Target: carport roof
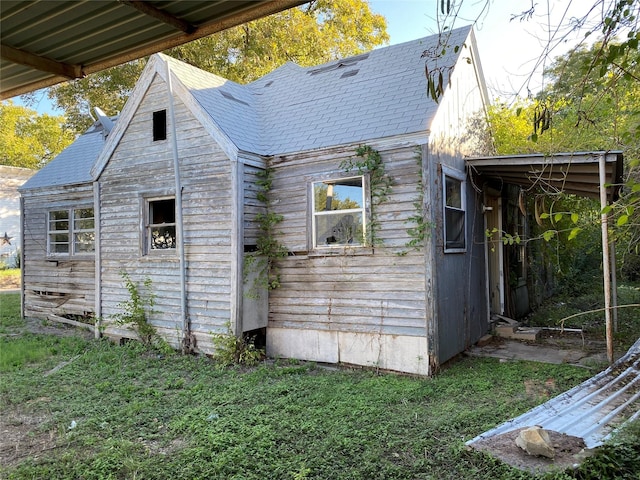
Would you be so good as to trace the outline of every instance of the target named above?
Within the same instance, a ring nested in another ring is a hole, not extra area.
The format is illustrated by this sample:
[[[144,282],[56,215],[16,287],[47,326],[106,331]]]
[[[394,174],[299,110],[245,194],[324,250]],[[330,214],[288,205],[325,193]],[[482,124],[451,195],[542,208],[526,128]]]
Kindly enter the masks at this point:
[[[561,192],[594,198],[599,198],[600,194],[599,159],[603,156],[605,160],[606,183],[610,200],[616,199],[622,182],[623,166],[623,154],[619,151],[595,151],[591,152],[563,153],[550,155],[536,154],[487,157],[472,158],[466,160],[472,173],[485,179],[491,179],[508,184],[519,185],[526,189],[537,188],[552,193],[557,193]]]
[[[213,1],[93,0],[48,1],[2,0],[0,4],[0,98],[4,99],[86,75],[188,42],[237,25],[302,4],[305,0],[217,0]]]

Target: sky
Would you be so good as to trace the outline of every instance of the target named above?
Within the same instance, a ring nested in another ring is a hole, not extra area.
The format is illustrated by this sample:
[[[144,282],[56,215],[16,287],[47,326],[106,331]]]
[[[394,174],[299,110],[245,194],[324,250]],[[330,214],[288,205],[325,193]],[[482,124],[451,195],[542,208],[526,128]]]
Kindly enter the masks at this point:
[[[558,40],[568,32],[561,30],[556,32],[556,26],[561,24],[568,25],[571,19],[584,16],[594,2],[582,0],[547,0],[543,2],[532,0],[457,0],[450,3],[461,4],[455,28],[471,24],[477,19],[474,28],[486,83],[492,100],[498,98],[509,101],[517,94],[525,98],[529,90],[535,94],[542,85],[542,70],[545,64],[538,62],[551,36],[557,38],[550,43],[554,46],[547,61],[566,53],[584,38],[584,33],[568,35],[563,41]],[[387,30],[391,38],[391,44],[399,43],[438,33],[437,17],[441,0],[370,0],[371,9],[387,18]],[[530,9],[535,4],[535,13],[527,21],[511,20],[513,16]]]
[[[553,26],[562,23],[567,24],[571,18],[582,17],[593,2],[582,0],[548,0],[544,2],[530,0],[451,0],[452,5],[462,4],[454,26],[459,27],[473,23],[477,19],[475,30],[482,67],[491,100],[513,101],[516,95],[526,97],[530,91],[535,94],[542,85],[542,69],[545,64],[538,61],[548,43],[549,32],[555,32]],[[390,36],[390,45],[429,36],[438,32],[437,15],[441,0],[369,0],[370,8],[376,13],[382,14],[387,20],[387,31]],[[572,35],[562,42],[555,42],[547,61],[567,52],[581,40],[580,36]],[[33,107],[41,113],[58,114],[63,112],[53,110],[44,90],[37,93],[38,104]],[[530,9],[533,3],[536,7],[534,15],[527,21],[511,20],[514,15]],[[15,103],[22,104],[18,98],[13,98]]]

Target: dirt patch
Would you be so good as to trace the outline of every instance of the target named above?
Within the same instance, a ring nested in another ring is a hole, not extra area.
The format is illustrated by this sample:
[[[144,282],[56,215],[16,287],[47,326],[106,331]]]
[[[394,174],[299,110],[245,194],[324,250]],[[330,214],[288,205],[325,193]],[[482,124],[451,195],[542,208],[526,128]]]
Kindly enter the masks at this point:
[[[0,275],[0,291],[5,290],[19,290],[21,286],[21,277],[19,273],[18,274],[4,275]]]
[[[66,337],[76,336],[81,337],[87,340],[94,338],[94,332],[87,329],[52,321],[48,321],[32,318],[26,318],[21,326],[10,328],[8,333],[1,335],[4,336],[18,336],[24,333],[29,333],[51,335]]]
[[[506,433],[479,440],[470,446],[476,449],[487,453],[510,465],[534,474],[547,472],[555,470],[565,470],[581,463],[589,454],[583,439],[550,430],[547,431],[555,451],[555,459],[529,455],[516,445],[515,441],[521,429],[517,429]]]
[[[56,447],[56,431],[42,428],[50,420],[45,414],[36,415],[19,410],[6,409],[0,417],[0,466],[5,467],[10,467],[19,463],[27,458],[37,459],[46,452]],[[44,398],[32,401],[48,401]]]

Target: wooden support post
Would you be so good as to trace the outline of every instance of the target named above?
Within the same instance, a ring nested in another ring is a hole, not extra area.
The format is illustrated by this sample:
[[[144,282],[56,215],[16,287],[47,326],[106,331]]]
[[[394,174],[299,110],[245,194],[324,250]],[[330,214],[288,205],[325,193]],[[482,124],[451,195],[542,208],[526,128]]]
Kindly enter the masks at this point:
[[[610,256],[608,234],[608,215],[604,210],[607,205],[606,166],[606,158],[604,154],[600,154],[599,159],[599,173],[601,213],[601,224],[602,244],[603,266],[605,310],[606,337],[607,353],[608,361],[612,364],[614,360],[613,343],[613,334],[611,314],[611,287]]]

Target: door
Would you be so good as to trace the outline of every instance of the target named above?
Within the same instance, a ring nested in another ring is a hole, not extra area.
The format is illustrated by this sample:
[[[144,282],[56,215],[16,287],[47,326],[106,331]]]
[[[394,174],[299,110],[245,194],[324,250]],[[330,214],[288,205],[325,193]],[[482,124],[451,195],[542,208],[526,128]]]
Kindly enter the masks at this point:
[[[490,314],[494,314],[503,315],[505,310],[504,271],[504,246],[502,242],[502,198],[498,195],[494,195],[489,192],[485,192],[485,201],[484,205],[485,221],[486,230],[488,234],[486,240],[486,253],[488,273],[488,288],[489,308]]]

